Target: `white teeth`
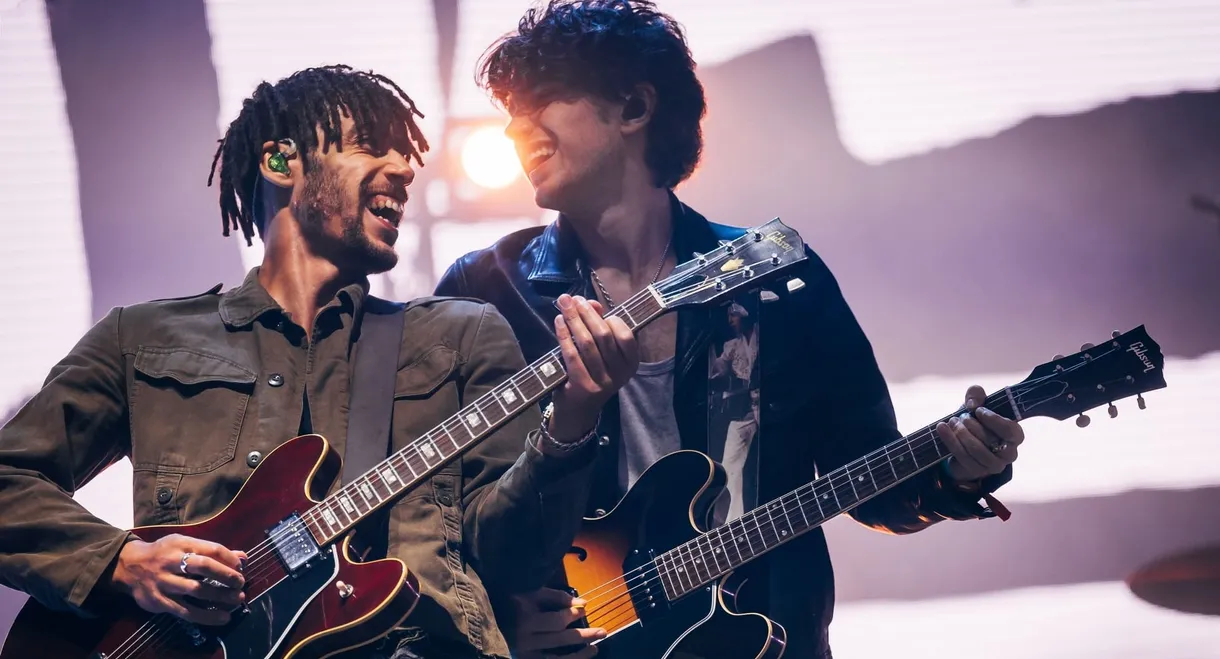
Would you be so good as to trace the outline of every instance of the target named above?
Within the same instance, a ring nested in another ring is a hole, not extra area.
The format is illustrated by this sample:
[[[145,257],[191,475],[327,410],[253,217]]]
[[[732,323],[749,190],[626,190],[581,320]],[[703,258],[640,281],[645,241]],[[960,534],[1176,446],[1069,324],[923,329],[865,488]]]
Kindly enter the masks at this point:
[[[367,205],[371,209],[378,209],[387,208],[399,214],[403,213],[403,206],[396,200],[382,196],[378,196]]]
[[[533,162],[541,158],[548,158],[554,154],[555,150],[549,147],[540,147],[529,155],[528,162]]]

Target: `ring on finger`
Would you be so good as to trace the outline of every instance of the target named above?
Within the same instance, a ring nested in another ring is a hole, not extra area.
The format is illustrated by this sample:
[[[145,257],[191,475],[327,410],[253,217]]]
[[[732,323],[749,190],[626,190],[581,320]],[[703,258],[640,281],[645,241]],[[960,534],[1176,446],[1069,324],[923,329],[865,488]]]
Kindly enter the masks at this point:
[[[181,557],[179,566],[180,572],[184,575],[190,576],[188,570],[188,562],[190,558],[196,555],[195,553],[191,552],[185,552]]]
[[[990,451],[994,454],[999,454],[1010,446],[1009,442],[1003,441],[997,445],[993,445],[989,446]]]

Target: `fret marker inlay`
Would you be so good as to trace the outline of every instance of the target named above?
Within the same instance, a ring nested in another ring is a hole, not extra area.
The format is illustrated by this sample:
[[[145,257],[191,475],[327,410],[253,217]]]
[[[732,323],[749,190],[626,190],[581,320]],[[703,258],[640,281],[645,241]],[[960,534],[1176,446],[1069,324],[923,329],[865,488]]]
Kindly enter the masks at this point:
[[[481,420],[477,414],[472,412],[466,416],[466,420],[468,424],[473,428],[481,424]]]

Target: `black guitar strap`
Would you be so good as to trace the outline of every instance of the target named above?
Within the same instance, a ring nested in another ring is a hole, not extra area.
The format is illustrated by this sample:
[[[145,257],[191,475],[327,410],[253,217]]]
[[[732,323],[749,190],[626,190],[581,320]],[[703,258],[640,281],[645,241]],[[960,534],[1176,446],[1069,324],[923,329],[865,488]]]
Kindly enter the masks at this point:
[[[405,305],[370,296],[366,298],[354,363],[348,429],[346,440],[342,482],[348,484],[388,457],[390,447],[394,390],[403,329]]]

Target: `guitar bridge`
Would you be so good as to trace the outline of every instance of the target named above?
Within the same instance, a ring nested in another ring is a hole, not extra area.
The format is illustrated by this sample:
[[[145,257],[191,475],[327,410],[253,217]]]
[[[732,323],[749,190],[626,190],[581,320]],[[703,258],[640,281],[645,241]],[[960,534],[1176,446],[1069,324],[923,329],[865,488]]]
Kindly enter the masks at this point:
[[[279,558],[285,566],[290,575],[295,577],[301,570],[310,567],[310,563],[320,555],[321,551],[319,546],[298,514],[294,513],[271,529],[268,533],[269,538]]]

